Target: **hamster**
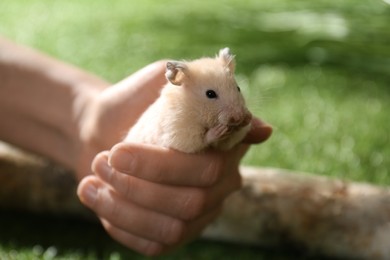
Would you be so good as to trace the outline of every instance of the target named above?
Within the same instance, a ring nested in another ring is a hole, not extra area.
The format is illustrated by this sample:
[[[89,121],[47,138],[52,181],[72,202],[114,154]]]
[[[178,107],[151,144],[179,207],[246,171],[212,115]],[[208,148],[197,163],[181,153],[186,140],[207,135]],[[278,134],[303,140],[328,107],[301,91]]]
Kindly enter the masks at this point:
[[[153,144],[173,149],[187,153],[196,153],[209,149],[228,150],[238,144],[245,136],[250,128],[252,115],[247,108],[239,87],[234,77],[235,63],[234,57],[230,52],[228,47],[220,50],[218,55],[214,58],[202,58],[188,62],[182,61],[167,61],[165,75],[168,81],[163,88],[159,97],[141,116],[136,123],[129,131],[124,141]]]

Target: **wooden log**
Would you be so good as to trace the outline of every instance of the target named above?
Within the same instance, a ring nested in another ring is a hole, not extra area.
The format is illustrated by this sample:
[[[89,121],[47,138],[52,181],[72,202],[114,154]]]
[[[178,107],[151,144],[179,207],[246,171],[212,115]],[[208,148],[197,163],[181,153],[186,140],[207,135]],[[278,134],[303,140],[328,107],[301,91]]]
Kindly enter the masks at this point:
[[[243,188],[228,198],[221,216],[205,230],[204,237],[219,240],[273,247],[287,245],[297,246],[312,253],[351,259],[390,259],[390,189],[361,183],[356,183],[299,173],[292,173],[286,170],[242,167],[241,172],[244,183]]]
[[[7,144],[0,142],[0,208],[4,209],[25,210],[37,213],[48,213],[52,214],[77,216],[91,218],[91,213],[80,203],[76,194],[77,184],[75,176],[72,172],[61,167],[44,158],[38,156],[21,150]]]
[[[295,246],[315,254],[355,259],[390,259],[390,189],[367,184],[350,182],[278,169],[241,167],[244,185],[241,190],[233,194],[227,199],[221,216],[204,231],[203,238],[270,247]],[[50,213],[91,218],[91,213],[81,205],[75,193],[77,184],[73,173],[47,160],[0,143],[0,208],[20,209],[43,213]]]

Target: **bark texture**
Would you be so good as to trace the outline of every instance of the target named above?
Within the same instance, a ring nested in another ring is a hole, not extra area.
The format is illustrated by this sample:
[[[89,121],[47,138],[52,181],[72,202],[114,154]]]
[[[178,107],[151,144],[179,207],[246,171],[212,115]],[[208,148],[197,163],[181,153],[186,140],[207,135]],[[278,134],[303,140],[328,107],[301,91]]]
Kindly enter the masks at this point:
[[[390,189],[361,183],[355,183],[304,174],[292,173],[286,170],[243,167],[241,171],[244,182],[243,189],[235,193],[227,200],[221,216],[205,231],[204,236],[214,239],[274,247],[274,246],[293,245],[318,254],[355,259],[390,259]]]

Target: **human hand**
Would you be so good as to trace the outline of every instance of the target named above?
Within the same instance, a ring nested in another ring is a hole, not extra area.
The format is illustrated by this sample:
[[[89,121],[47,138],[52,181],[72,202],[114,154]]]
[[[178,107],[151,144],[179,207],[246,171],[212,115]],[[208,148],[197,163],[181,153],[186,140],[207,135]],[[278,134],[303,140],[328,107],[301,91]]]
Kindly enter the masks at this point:
[[[76,114],[80,114],[79,119],[79,124],[78,151],[75,155],[77,159],[74,167],[79,180],[91,173],[91,164],[93,159],[99,152],[110,149],[113,145],[121,141],[129,129],[148,106],[159,96],[160,90],[166,82],[164,74],[166,61],[159,61],[149,65],[114,85],[99,91],[95,91],[88,95],[87,102],[83,105],[79,106],[75,105],[80,111],[76,111]]]
[[[97,214],[108,233],[119,242],[126,246],[146,255],[158,255],[173,249],[197,236],[218,214],[226,197],[231,193],[241,187],[241,178],[238,171],[239,162],[251,144],[267,140],[272,131],[271,127],[254,118],[251,130],[242,144],[229,152],[211,151],[201,154],[186,154],[169,149],[148,145],[125,143],[121,143],[112,148],[111,152],[102,152],[95,159],[93,163],[93,170],[96,175],[85,177],[79,185],[78,194],[82,202],[89,207]]]

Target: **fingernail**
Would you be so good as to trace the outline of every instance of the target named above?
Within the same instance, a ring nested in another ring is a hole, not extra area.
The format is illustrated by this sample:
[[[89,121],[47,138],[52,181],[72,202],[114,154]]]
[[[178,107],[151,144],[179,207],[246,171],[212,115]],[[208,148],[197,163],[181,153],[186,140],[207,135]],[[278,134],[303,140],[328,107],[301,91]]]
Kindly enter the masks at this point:
[[[131,173],[134,169],[134,165],[133,165],[135,160],[134,158],[134,154],[127,150],[123,149],[118,149],[113,151],[109,159],[109,164],[114,168],[122,172],[127,173]]]
[[[81,194],[81,198],[83,202],[89,206],[91,206],[95,204],[97,196],[97,188],[94,184],[90,183],[87,183],[83,188]]]

